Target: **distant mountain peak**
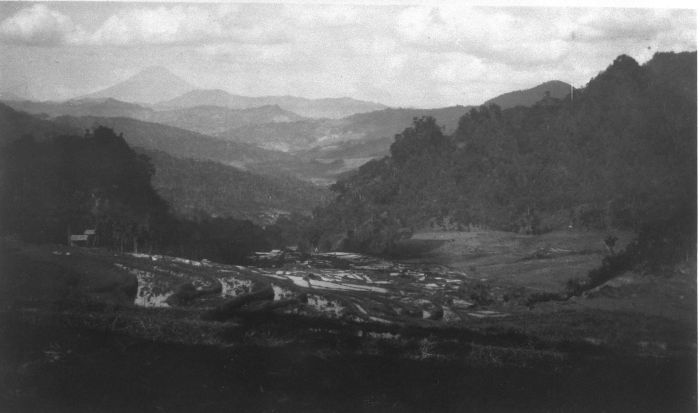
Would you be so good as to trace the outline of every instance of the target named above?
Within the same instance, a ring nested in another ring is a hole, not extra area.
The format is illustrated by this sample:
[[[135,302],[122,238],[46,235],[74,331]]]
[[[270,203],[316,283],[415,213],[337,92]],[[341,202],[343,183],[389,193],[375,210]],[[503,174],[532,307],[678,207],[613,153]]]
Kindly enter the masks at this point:
[[[162,100],[174,98],[194,89],[194,86],[171,72],[170,70],[161,66],[150,66],[143,69],[134,75],[123,81],[112,86],[84,96],[81,98],[111,98],[125,102],[142,103],[155,103]]]

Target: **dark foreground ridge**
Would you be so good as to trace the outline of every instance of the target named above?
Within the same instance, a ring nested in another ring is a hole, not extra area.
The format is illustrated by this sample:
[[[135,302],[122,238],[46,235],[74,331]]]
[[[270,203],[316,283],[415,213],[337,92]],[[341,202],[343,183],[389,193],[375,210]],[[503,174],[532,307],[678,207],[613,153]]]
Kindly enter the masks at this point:
[[[312,350],[305,346],[286,345],[275,347],[244,345],[224,347],[162,343],[96,330],[71,327],[55,319],[29,325],[5,314],[2,319],[3,389],[3,411],[32,411],[77,412],[90,411],[133,412],[159,411],[180,412],[254,411],[355,412],[495,411],[499,412],[558,411],[678,412],[695,410],[694,360],[682,357],[669,359],[613,357],[584,357],[555,362],[545,359],[525,366],[502,360],[497,349],[483,351],[484,363],[406,359],[392,356],[391,348],[380,349],[377,354],[360,354],[344,351],[351,342],[329,337]]]

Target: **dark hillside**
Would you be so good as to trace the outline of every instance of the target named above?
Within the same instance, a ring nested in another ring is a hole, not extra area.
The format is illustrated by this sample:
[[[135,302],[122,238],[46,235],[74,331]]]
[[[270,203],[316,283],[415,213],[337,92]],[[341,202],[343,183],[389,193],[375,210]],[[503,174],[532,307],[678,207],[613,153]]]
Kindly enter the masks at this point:
[[[170,212],[167,204],[150,184],[155,171],[149,158],[131,149],[122,136],[117,136],[111,129],[101,126],[83,136],[61,136],[39,143],[29,136],[12,142],[3,150],[0,166],[0,234],[31,242],[62,244],[76,242],[83,246],[101,246],[120,251],[147,251],[174,254],[200,259],[207,258],[225,262],[241,263],[249,253],[268,246],[262,229],[249,222],[223,218],[198,217],[193,220],[175,218]]]
[[[476,225],[488,228],[531,233],[569,226],[599,228],[637,228],[655,219],[666,219],[695,205],[696,183],[696,53],[658,54],[644,67],[627,56],[620,56],[610,66],[570,99],[543,100],[531,108],[519,107],[503,110],[496,106],[473,109],[461,118],[455,134],[449,137],[433,118],[416,119],[412,127],[397,135],[389,157],[366,164],[357,173],[335,184],[336,200],[318,215],[314,241],[341,240],[357,249],[379,251],[404,228],[416,229],[437,225],[452,227]]]
[[[121,248],[127,243],[136,245],[141,240],[154,237],[150,231],[166,218],[167,206],[151,187],[150,178],[154,169],[147,158],[134,152],[122,138],[105,128],[99,128],[86,137],[62,136],[39,143],[27,136],[8,145],[3,153],[0,193],[3,200],[1,213],[2,233],[16,234],[29,241],[65,243],[69,234],[82,234],[85,229],[100,228],[102,243]]]
[[[152,160],[156,171],[153,177],[153,185],[156,190],[171,206],[178,215],[192,218],[202,214],[241,219],[247,219],[259,224],[268,224],[273,221],[280,215],[293,213],[308,214],[316,207],[322,205],[330,194],[328,190],[297,179],[291,176],[266,176],[252,173],[211,161],[176,158],[159,151],[145,151]]]
[[[30,135],[40,140],[48,139],[46,138],[63,134],[69,134],[80,133],[81,129],[68,125],[61,125],[47,120],[43,120],[29,114],[18,111],[3,103],[0,103],[0,146],[3,146],[26,135]]]

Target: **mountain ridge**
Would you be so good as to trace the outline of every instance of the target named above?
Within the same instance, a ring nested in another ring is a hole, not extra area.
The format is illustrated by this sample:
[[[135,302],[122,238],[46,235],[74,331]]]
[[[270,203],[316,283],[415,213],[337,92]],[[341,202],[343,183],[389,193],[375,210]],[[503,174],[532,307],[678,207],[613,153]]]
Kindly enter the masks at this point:
[[[160,101],[154,107],[164,109],[185,108],[195,106],[219,106],[234,109],[243,109],[271,105],[278,105],[283,109],[305,117],[314,118],[331,118],[335,119],[344,117],[354,114],[368,112],[385,108],[386,106],[378,103],[359,100],[347,97],[313,99],[288,95],[280,96],[263,96],[255,97],[233,94],[221,89],[196,89],[187,92],[177,97]]]

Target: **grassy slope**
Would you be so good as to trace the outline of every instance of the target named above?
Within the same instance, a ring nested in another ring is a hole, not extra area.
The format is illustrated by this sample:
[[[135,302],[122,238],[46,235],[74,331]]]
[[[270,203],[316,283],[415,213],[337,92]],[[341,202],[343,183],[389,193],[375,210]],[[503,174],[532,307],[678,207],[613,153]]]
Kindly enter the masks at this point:
[[[472,278],[481,282],[492,301],[489,308],[510,313],[511,317],[499,321],[499,327],[511,326],[538,336],[571,340],[583,340],[602,343],[644,347],[646,342],[655,342],[662,346],[680,345],[687,346],[694,341],[697,319],[695,265],[690,263],[675,275],[663,274],[644,275],[627,273],[585,296],[564,301],[539,304],[533,309],[522,305],[522,298],[533,293],[557,293],[563,291],[568,280],[574,278],[585,278],[589,271],[599,266],[606,252],[603,240],[608,233],[601,231],[562,231],[536,236],[530,236],[494,231],[472,232],[426,232],[417,234],[400,246],[404,261],[424,261],[447,265],[466,272]],[[631,233],[617,232],[616,250],[622,250],[634,237]],[[673,339],[680,339],[678,343],[670,344]]]
[[[405,244],[420,243],[433,243],[439,246],[423,253],[420,259],[438,262],[463,270],[475,270],[491,282],[503,282],[542,291],[553,292],[562,289],[568,279],[585,277],[588,271],[598,266],[606,252],[603,240],[607,236],[605,232],[597,231],[575,232],[559,231],[537,236],[531,236],[499,231],[475,231],[473,232],[426,232],[417,234]],[[622,249],[634,238],[631,233],[617,232],[616,250]],[[545,258],[536,260],[538,252]]]

